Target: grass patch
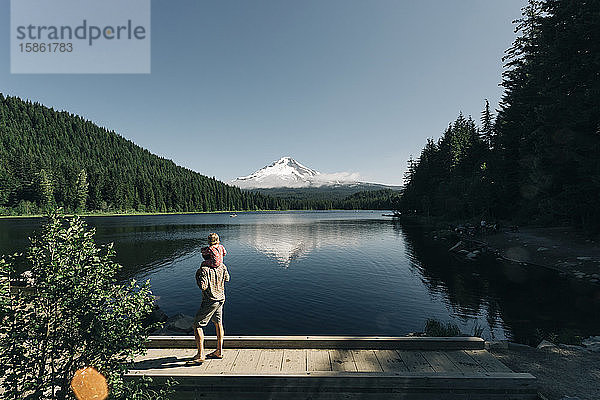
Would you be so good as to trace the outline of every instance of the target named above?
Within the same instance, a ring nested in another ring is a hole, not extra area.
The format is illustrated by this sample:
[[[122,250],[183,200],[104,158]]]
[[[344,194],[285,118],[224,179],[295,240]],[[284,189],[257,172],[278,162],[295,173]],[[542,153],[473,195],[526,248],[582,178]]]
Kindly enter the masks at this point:
[[[462,335],[460,329],[456,323],[448,322],[445,324],[435,319],[428,319],[426,322],[425,329],[424,331],[426,336],[437,337],[453,337]]]

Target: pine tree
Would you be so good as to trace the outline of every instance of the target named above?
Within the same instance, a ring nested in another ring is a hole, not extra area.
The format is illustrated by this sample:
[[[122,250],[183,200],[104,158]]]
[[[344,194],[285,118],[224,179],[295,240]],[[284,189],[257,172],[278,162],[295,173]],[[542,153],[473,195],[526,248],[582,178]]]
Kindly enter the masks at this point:
[[[43,168],[39,173],[39,180],[38,187],[40,203],[41,208],[48,212],[54,205],[54,189],[51,175]]]
[[[488,149],[493,149],[494,135],[492,117],[490,109],[489,101],[485,98],[485,106],[481,116],[481,138],[483,142],[487,145]]]
[[[86,209],[86,205],[88,194],[88,185],[87,174],[85,170],[86,169],[82,169],[79,174],[77,179],[76,188],[76,209],[79,211],[83,211]]]
[[[408,160],[407,163],[407,169],[404,174],[403,178],[405,186],[408,186],[413,181],[414,173],[415,175],[416,164],[415,160],[414,160],[412,155],[410,155]]]

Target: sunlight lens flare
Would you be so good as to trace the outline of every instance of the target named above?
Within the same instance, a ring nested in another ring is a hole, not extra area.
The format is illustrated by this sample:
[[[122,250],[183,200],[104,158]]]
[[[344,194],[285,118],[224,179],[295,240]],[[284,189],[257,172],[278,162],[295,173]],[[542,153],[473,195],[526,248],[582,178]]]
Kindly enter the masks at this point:
[[[71,387],[75,395],[78,400],[105,400],[108,396],[108,388],[106,378],[95,369],[92,367],[87,367],[76,371],[76,372],[71,382]]]

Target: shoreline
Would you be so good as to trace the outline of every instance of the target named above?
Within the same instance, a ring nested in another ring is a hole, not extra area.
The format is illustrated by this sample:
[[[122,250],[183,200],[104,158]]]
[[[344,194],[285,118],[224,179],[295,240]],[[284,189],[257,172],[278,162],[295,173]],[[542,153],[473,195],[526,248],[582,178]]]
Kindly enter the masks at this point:
[[[529,372],[537,378],[539,398],[544,400],[581,399],[598,399],[600,395],[600,385],[592,382],[598,382],[597,377],[600,372],[600,353],[583,347],[569,345],[544,343],[540,344],[537,348],[519,344],[508,343],[504,345],[494,344],[490,345],[486,342],[489,352],[497,359],[516,372]]]
[[[564,227],[539,228],[535,227],[525,227],[516,232],[499,232],[498,234],[480,237],[490,248],[495,250],[497,255],[506,261],[546,268],[554,270],[561,274],[569,275],[579,280],[585,280],[594,284],[600,284],[600,248],[596,240],[584,237],[572,228]]]
[[[469,257],[473,249],[461,253],[449,250],[462,240],[464,249],[474,244],[480,251],[478,256],[484,255],[519,265],[547,269],[586,285],[596,288],[600,287],[600,268],[600,237],[590,238],[571,227],[538,227],[534,226],[520,227],[515,232],[505,228],[495,233],[468,235],[460,235],[449,227],[460,225],[458,221],[453,222],[409,216],[403,218],[402,223],[422,230],[422,236],[451,254],[458,255],[466,264],[475,259]],[[600,336],[590,336],[579,344],[562,343],[558,337],[555,344],[543,340],[537,347],[513,342],[509,340],[486,342],[486,346],[492,355],[515,371],[532,373],[538,380],[540,400],[560,400],[568,398],[593,399],[600,398],[600,384],[591,384],[600,374],[600,349],[596,343],[600,343]]]
[[[298,210],[292,209],[286,210],[264,209],[259,209],[257,210],[229,210],[207,211],[194,211],[172,212],[130,212],[118,213],[114,212],[110,213],[95,212],[75,214],[73,213],[66,213],[65,216],[96,217],[108,217],[131,216],[150,216],[173,215],[189,215],[212,214],[230,214],[247,213],[266,212],[270,213],[279,212],[344,212],[367,211],[378,212],[387,210],[348,210],[344,209],[312,210]],[[33,214],[31,215],[0,215],[0,219],[21,218],[42,218],[46,216],[46,214]]]
[[[459,234],[448,228],[451,222],[433,221],[426,221],[425,218],[405,217],[401,223],[416,226],[424,230],[424,236],[437,243],[444,242],[444,246],[447,251],[457,254],[467,262],[473,260],[471,251],[467,252],[454,251],[455,247],[461,248],[460,241],[471,246],[475,243],[478,248],[476,256],[487,255],[511,263],[553,270],[562,275],[567,275],[578,280],[600,285],[600,237],[590,238],[572,227],[557,226],[551,227],[528,226],[520,227],[515,231],[504,228],[496,232],[478,233],[473,235]]]

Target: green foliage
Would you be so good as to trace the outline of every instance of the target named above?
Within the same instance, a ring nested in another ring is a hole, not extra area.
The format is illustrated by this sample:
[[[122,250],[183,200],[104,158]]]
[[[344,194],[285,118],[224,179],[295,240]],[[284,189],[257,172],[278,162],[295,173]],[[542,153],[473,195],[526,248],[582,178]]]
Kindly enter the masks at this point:
[[[401,206],[402,210],[451,218],[476,218],[533,219],[537,222],[564,223],[580,226],[591,232],[600,232],[600,210],[596,205],[600,191],[600,80],[598,74],[600,65],[600,1],[530,0],[517,24],[518,36],[504,58],[506,64],[502,84],[505,90],[495,122],[486,100],[481,119],[482,126],[477,129],[460,115],[437,142],[429,141],[417,161],[409,160],[405,194]]]
[[[455,323],[449,322],[445,324],[435,319],[427,319],[424,332],[426,336],[437,337],[453,337],[461,335],[460,328]]]
[[[85,210],[88,193],[88,187],[87,174],[85,170],[86,169],[82,169],[78,176],[76,186],[76,197],[77,195],[76,209],[81,212],[81,211]]]
[[[416,161],[411,158],[408,165],[408,170],[405,176],[405,187],[399,208],[405,211],[415,212],[429,216],[434,215],[443,215],[448,218],[468,218],[476,215],[488,213],[488,206],[485,196],[489,193],[486,161],[489,155],[489,150],[481,138],[473,120],[460,114],[455,122],[449,125],[443,135],[437,142],[430,138]]]
[[[320,210],[337,209],[354,210],[358,209],[381,210],[390,210],[398,208],[399,204],[400,192],[397,188],[392,189],[383,185],[373,184],[360,184],[356,185],[346,185],[330,187],[284,188],[256,189],[257,192],[280,199],[288,209],[307,210]]]
[[[148,282],[140,286],[134,281],[123,283],[117,282],[116,275],[121,266],[114,262],[114,251],[111,245],[98,247],[93,240],[94,231],[88,229],[78,217],[68,218],[53,214],[48,217],[39,236],[33,238],[26,255],[8,257],[0,261],[1,280],[0,371],[5,399],[62,399],[73,398],[69,386],[75,370],[92,365],[107,377],[113,399],[136,398],[131,395],[143,389],[139,382],[124,382],[123,375],[135,356],[144,353],[148,330],[142,326],[142,321],[151,313],[154,301]],[[15,267],[19,262],[30,271],[33,282],[31,288],[9,290],[10,281],[17,279]]]
[[[483,338],[483,333],[485,328],[478,323],[475,323],[475,325],[473,327],[471,334],[472,335],[470,336]]]
[[[296,193],[293,189],[284,189],[277,193],[245,191],[176,165],[171,161],[157,156],[114,133],[67,112],[58,112],[36,103],[26,102],[14,97],[5,97],[0,93],[0,195],[0,211],[4,214],[31,214],[44,213],[57,206],[71,212],[99,211],[104,212],[193,212],[227,210],[257,210],[357,208],[389,208],[389,195],[377,196],[365,195],[373,201],[351,199],[345,204],[343,198],[361,190],[382,189],[378,187],[357,188],[328,191],[307,191],[308,195]]]
[[[39,174],[38,179],[38,189],[39,193],[40,205],[44,210],[49,211],[51,210],[55,203],[54,196],[54,189],[51,176],[45,169],[42,169]]]
[[[380,189],[382,190],[361,191],[344,198],[339,207],[341,209],[363,209],[386,210],[394,210],[399,208],[400,198],[400,192],[390,189]]]
[[[169,400],[173,398],[174,391],[174,387],[178,383],[172,379],[168,379],[158,387],[157,386],[150,377],[143,376],[135,380],[127,381],[116,398],[113,392],[109,398],[124,400]]]
[[[449,148],[452,161],[451,166],[456,168],[465,162],[470,156],[474,147],[478,144],[478,139],[477,130],[473,121],[470,117],[467,121],[461,113],[455,122],[447,132],[447,134],[443,139],[448,140]]]
[[[70,113],[56,111],[39,104],[0,94],[0,194],[0,207],[7,209],[19,208],[18,213],[38,213],[55,204],[69,212],[77,210],[124,212],[128,211],[171,212],[233,210],[278,209],[285,208],[285,203],[280,200],[259,194],[241,190],[177,165],[171,161],[157,156],[116,134]],[[21,202],[33,203],[33,207],[20,206]]]
[[[495,134],[494,130],[493,117],[490,108],[489,101],[485,98],[485,106],[481,116],[481,127],[480,132],[481,140],[486,144],[489,149],[493,148],[495,141]]]
[[[600,165],[597,160],[600,149],[600,81],[598,75],[600,61],[600,3],[596,1],[580,1],[566,2],[554,0],[532,1],[524,8],[523,17],[516,22],[519,35],[505,56],[506,66],[503,82],[505,91],[497,119],[498,143],[498,161],[493,171],[502,191],[497,201],[505,213],[546,216],[551,220],[573,223],[592,230],[600,230],[600,211],[596,206],[600,189]]]

